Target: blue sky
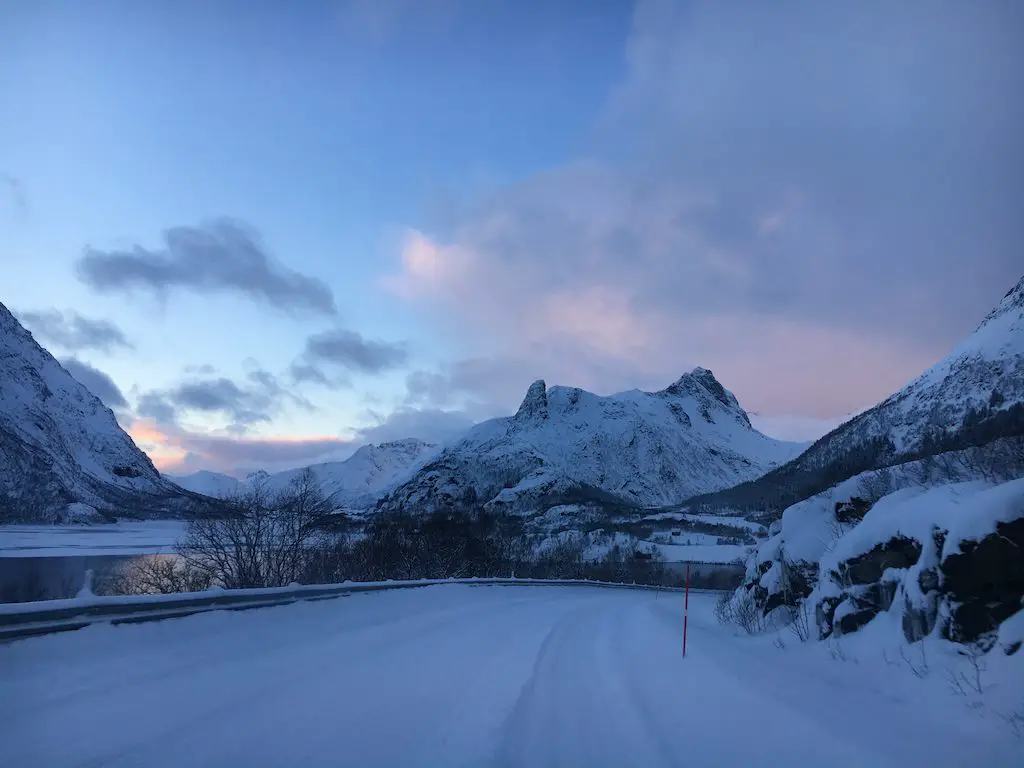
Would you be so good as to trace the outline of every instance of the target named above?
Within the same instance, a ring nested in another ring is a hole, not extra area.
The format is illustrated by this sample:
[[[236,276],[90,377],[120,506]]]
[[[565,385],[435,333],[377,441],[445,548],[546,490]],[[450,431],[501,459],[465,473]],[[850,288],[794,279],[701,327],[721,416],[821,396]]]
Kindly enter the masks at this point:
[[[349,443],[414,434],[433,438],[510,408],[535,377],[607,392],[664,386],[694,364],[710,366],[749,409],[814,425],[873,403],[946,352],[1020,275],[1020,180],[1008,170],[1021,158],[1020,51],[1010,32],[1020,9],[1008,3],[906,4],[899,13],[870,2],[855,12],[795,3],[769,11],[750,3],[351,0],[347,2],[98,2],[6,3],[0,17],[0,297],[62,360],[72,357],[109,376],[125,398],[118,417],[164,466],[220,468],[303,463],[345,454]],[[80,318],[116,325],[128,343],[101,345],[63,333]],[[192,239],[220,234],[210,259],[162,239],[174,227]],[[244,273],[253,247],[270,265],[266,274]],[[329,382],[296,376],[296,365],[313,365]],[[326,290],[336,312],[307,304]],[[332,344],[309,347],[309,338],[334,333]]]

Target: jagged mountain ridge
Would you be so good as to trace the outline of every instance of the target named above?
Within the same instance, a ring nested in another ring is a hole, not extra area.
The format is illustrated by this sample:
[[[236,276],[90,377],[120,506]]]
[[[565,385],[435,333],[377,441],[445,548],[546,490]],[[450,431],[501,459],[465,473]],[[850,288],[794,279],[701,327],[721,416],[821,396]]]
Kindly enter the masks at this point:
[[[490,420],[474,427],[381,501],[381,509],[429,512],[459,502],[482,503],[493,509],[516,513],[539,511],[555,504],[589,500],[637,506],[672,504],[697,492],[717,489],[757,476],[792,457],[800,447],[770,438],[755,430],[733,394],[717,381],[711,371],[698,367],[662,391],[650,393],[634,390],[604,397],[577,388],[558,386],[547,388],[543,380],[531,385],[515,416]]]
[[[384,492],[403,480],[421,464],[441,450],[439,445],[413,438],[362,446],[344,461],[327,462],[275,473],[252,473],[245,482],[225,474],[204,471],[173,478],[180,485],[196,492],[217,497],[229,496],[244,490],[257,475],[266,482],[271,489],[282,490],[301,472],[307,469],[312,471],[325,494],[337,505],[344,508],[361,509],[373,506]]]
[[[41,518],[60,519],[60,510],[73,503],[83,504],[114,514],[166,514],[184,500],[182,490],[160,476],[150,459],[119,426],[112,411],[62,367],[52,355],[41,346],[4,305],[0,303],[0,507],[0,516],[9,519]]]
[[[942,452],[984,444],[996,438],[1024,435],[1024,276],[979,324],[975,331],[952,350],[950,354],[887,399],[834,429],[790,462],[756,480],[731,489],[690,499],[690,505],[784,508],[859,473]]]

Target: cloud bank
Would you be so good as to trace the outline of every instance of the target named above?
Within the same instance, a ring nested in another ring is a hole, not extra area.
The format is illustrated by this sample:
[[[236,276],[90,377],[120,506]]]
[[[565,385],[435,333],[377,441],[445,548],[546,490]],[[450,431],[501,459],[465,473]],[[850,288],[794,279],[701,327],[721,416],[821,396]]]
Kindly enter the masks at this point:
[[[409,401],[437,407],[458,396],[513,409],[530,381],[539,377],[607,393],[635,387],[659,389],[696,364],[710,367],[751,411],[828,419],[880,401],[939,358],[968,333],[1019,275],[1024,219],[1015,211],[1024,194],[1024,128],[1024,51],[1013,31],[1024,23],[1024,7],[1006,3],[932,3],[767,4],[639,2],[626,49],[626,71],[597,121],[587,156],[510,184],[448,217],[454,222],[409,232],[397,267],[383,286],[462,344],[466,359],[409,380]]]

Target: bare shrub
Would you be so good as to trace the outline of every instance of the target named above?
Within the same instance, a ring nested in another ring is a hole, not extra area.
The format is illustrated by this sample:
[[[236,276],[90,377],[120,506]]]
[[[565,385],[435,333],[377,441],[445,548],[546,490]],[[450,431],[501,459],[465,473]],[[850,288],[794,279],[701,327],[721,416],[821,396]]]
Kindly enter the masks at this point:
[[[873,504],[882,498],[893,492],[894,488],[893,474],[889,468],[884,468],[873,472],[868,473],[861,481],[860,486],[867,502]]]
[[[763,614],[753,594],[745,589],[741,588],[733,592],[725,592],[720,595],[715,607],[715,617],[723,625],[735,625],[751,636],[764,632],[765,622]]]
[[[798,604],[790,607],[790,620],[788,626],[791,633],[801,642],[807,642],[810,638],[812,624],[810,618],[809,611],[806,605],[806,600],[800,600]]]
[[[313,472],[308,468],[298,474],[284,491],[273,491],[265,478],[257,478],[250,488],[228,501],[229,513],[218,517],[198,517],[188,523],[185,539],[179,549],[188,568],[205,574],[211,583],[230,589],[285,586],[298,580],[303,573],[310,550],[315,550],[324,533],[317,523],[332,510],[330,500],[323,494]]]
[[[984,647],[983,643],[969,643],[961,646],[958,650],[959,655],[965,658],[970,668],[970,672],[947,670],[947,674],[950,686],[957,693],[961,695],[968,695],[969,691],[980,695],[984,693],[983,680],[983,674],[987,669],[986,653],[989,649]]]
[[[927,677],[930,672],[924,642],[920,642],[916,644],[919,652],[919,658],[915,660],[905,648],[900,647],[900,657],[910,670],[914,676],[922,679]]]
[[[109,590],[116,594],[139,595],[166,594],[204,591],[212,585],[212,574],[207,570],[197,568],[187,560],[176,556],[157,555],[141,557],[134,559],[109,581]]]

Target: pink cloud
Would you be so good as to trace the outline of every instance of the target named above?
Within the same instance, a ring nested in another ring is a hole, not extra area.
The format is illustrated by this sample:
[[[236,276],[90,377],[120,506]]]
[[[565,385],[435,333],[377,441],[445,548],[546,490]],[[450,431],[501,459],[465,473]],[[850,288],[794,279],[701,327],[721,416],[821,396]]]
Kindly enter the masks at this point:
[[[237,437],[226,435],[196,433],[166,425],[162,425],[148,419],[137,419],[126,428],[139,447],[145,450],[160,471],[175,474],[187,473],[201,468],[231,474],[238,471],[258,468],[276,471],[318,462],[343,459],[356,447],[352,441],[328,435],[313,435],[297,437]]]
[[[750,14],[723,3],[639,3],[626,50],[626,71],[596,123],[587,158],[526,177],[481,197],[442,234],[410,232],[397,269],[384,284],[423,312],[423,320],[457,341],[465,358],[439,370],[451,387],[492,405],[511,408],[534,377],[605,393],[632,387],[661,388],[695,364],[711,368],[748,408],[766,414],[828,419],[871,405],[901,387],[964,337],[1019,274],[1020,218],[1006,205],[1020,181],[1004,158],[1019,156],[1020,122],[1012,99],[1020,50],[1006,33],[1006,12],[953,9],[924,19],[916,10],[875,24],[877,8],[855,4],[818,7],[812,14],[769,3]],[[953,39],[969,56],[951,60],[946,50]],[[829,32],[838,27],[851,31],[840,40]]]

